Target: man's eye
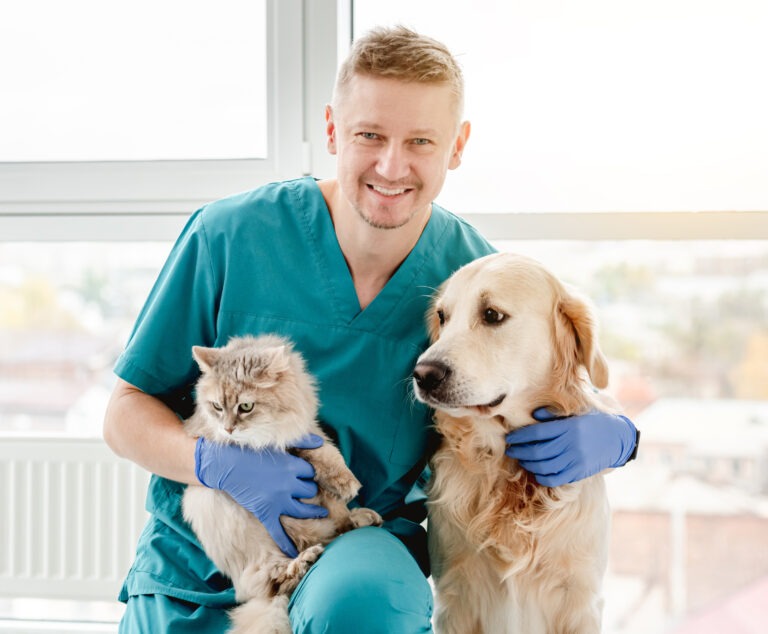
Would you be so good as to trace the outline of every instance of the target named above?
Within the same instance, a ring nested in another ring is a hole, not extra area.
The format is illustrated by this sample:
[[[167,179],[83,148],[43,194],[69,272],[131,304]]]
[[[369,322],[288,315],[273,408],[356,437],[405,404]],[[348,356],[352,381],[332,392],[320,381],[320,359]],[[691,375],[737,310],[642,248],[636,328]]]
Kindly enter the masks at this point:
[[[432,142],[428,139],[424,138],[417,138],[412,141],[416,145],[428,145]]]
[[[506,315],[492,308],[486,308],[483,314],[483,320],[488,324],[494,325],[498,324],[502,322],[506,319]]]
[[[368,132],[361,132],[360,135],[363,139],[368,140],[374,140],[378,139],[378,135],[376,133]]]

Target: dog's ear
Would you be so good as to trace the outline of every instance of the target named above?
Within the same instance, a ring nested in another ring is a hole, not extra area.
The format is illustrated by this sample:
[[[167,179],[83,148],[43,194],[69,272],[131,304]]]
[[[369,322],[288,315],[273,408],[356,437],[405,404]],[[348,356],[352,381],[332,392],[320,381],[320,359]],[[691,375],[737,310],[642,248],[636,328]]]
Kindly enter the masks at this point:
[[[558,302],[555,319],[555,335],[558,347],[566,357],[564,361],[567,366],[573,363],[577,366],[581,365],[585,368],[593,385],[601,389],[606,387],[608,383],[608,368],[606,360],[598,345],[597,336],[597,325],[591,306],[585,299],[569,293],[564,293]]]
[[[432,300],[426,314],[426,322],[430,343],[434,343],[437,339],[439,335],[440,325],[436,309],[436,302]]]
[[[430,343],[434,343],[438,339],[440,328],[440,320],[437,313],[437,306],[443,290],[445,286],[444,282],[434,294],[429,304],[425,317],[428,335],[429,335]]]

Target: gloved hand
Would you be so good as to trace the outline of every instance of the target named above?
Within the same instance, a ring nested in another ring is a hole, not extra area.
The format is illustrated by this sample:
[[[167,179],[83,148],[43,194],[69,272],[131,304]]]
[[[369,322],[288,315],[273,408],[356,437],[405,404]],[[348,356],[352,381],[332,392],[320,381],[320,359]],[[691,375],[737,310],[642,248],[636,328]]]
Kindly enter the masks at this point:
[[[596,411],[592,411],[584,415],[559,418],[545,408],[539,408],[531,414],[539,423],[513,431],[506,436],[507,447],[506,454],[510,457],[518,460],[521,466],[534,475],[539,484],[552,487],[584,479],[605,469],[623,466],[633,453],[638,440],[636,427],[627,417]]]
[[[310,498],[317,494],[317,484],[313,481],[314,469],[307,461],[283,451],[264,449],[258,451],[229,444],[222,444],[209,441],[201,437],[197,442],[195,453],[195,472],[198,479],[204,486],[224,491],[261,521],[280,549],[289,557],[295,558],[298,554],[297,549],[285,532],[279,518],[284,515],[303,519],[325,517],[328,512],[324,507],[301,502],[298,498]],[[323,445],[323,439],[313,434],[309,434],[293,445],[296,449],[313,449]]]

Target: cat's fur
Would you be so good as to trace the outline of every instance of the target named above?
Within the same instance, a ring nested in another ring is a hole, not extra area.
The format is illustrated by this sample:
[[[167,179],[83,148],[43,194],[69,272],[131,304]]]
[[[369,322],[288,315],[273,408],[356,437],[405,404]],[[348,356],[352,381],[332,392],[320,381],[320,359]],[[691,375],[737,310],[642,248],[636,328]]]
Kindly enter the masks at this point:
[[[190,435],[221,443],[232,443],[257,449],[266,448],[284,449],[309,432],[325,438],[322,447],[310,450],[289,450],[314,465],[319,495],[307,501],[327,507],[329,517],[318,519],[298,519],[282,516],[282,524],[299,551],[297,559],[290,559],[279,549],[262,524],[224,492],[200,486],[187,486],[183,500],[183,512],[207,554],[220,570],[232,579],[239,605],[230,614],[234,633],[289,634],[291,630],[287,610],[288,597],[328,543],[339,534],[357,527],[381,524],[381,518],[375,511],[364,508],[348,509],[347,503],[357,495],[361,485],[346,465],[340,453],[322,431],[316,420],[318,405],[314,380],[306,370],[303,360],[288,340],[271,335],[257,337],[235,337],[223,348],[193,347],[193,355],[203,372],[197,384],[196,412],[184,425]]]

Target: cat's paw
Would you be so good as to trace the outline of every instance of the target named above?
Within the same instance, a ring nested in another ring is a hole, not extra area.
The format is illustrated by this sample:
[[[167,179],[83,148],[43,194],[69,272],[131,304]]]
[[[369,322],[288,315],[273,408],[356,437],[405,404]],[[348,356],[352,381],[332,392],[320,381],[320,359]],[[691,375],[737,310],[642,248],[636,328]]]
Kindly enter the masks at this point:
[[[367,508],[355,508],[350,511],[350,518],[354,528],[359,528],[369,526],[380,526],[383,522],[382,517],[374,510]]]
[[[300,552],[298,556],[289,562],[287,566],[276,575],[274,588],[276,594],[289,594],[293,592],[303,577],[317,560],[324,550],[324,545],[318,544],[310,547]]]
[[[356,497],[362,485],[358,479],[353,475],[351,471],[346,470],[326,477],[322,483],[323,488],[344,502],[347,503]]]
[[[295,567],[297,572],[298,572],[303,576],[308,570],[317,560],[324,551],[324,546],[321,544],[316,544],[303,550],[299,553],[298,557],[291,561],[288,567],[288,571],[291,571],[292,567]]]

